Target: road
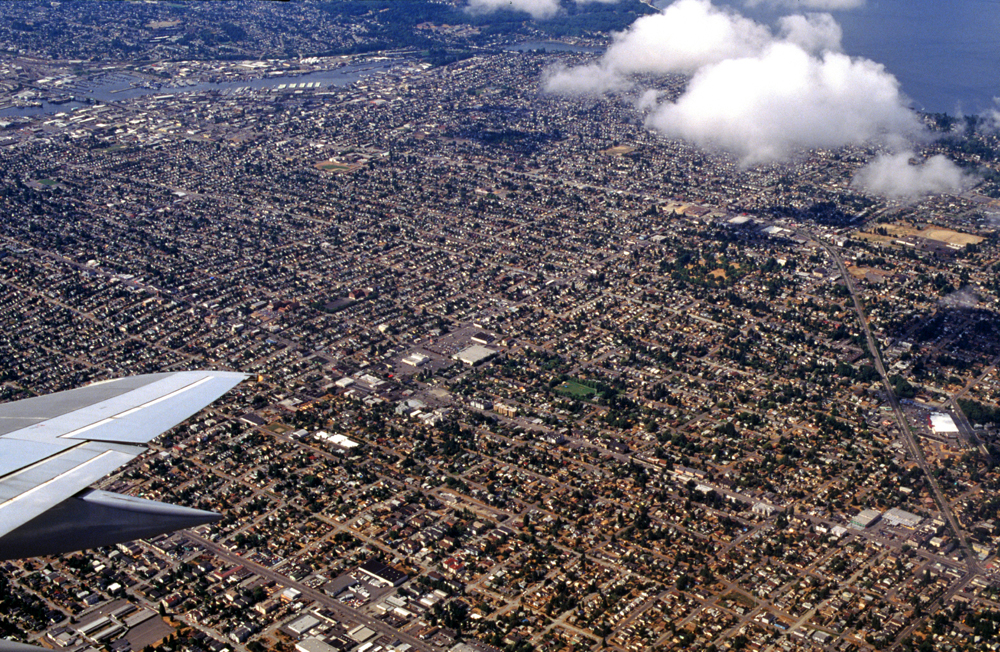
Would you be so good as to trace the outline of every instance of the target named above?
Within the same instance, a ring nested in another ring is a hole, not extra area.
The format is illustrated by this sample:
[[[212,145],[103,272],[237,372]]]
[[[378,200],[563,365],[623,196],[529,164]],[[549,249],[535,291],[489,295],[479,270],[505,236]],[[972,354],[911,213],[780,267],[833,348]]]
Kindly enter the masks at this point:
[[[918,463],[932,491],[939,509],[951,528],[965,553],[969,572],[978,573],[980,569],[963,530],[960,527],[956,518],[915,438],[886,372],[877,343],[872,333],[858,292],[839,252],[823,240],[806,233],[800,233],[815,240],[834,260],[850,293],[876,369],[880,376],[887,398],[899,427],[902,439],[914,460]]]
[[[941,489],[932,470],[915,438],[886,372],[877,343],[872,333],[858,292],[843,260],[838,251],[823,240],[807,232],[802,232],[798,234],[813,239],[829,254],[836,264],[850,293],[873,360],[881,379],[885,393],[899,428],[901,438],[913,459],[917,462],[933,494],[939,509],[955,536],[964,554],[966,571],[960,581],[950,590],[954,591],[982,572],[977,558],[972,550],[965,532],[960,526],[950,504]]]
[[[261,577],[287,587],[293,587],[302,592],[302,596],[315,602],[337,615],[342,624],[356,623],[364,625],[394,641],[397,640],[408,644],[414,649],[423,652],[431,652],[436,649],[419,639],[402,632],[379,620],[341,602],[324,593],[299,582],[294,581],[279,572],[272,570],[233,553],[223,547],[189,530],[185,535],[196,541],[218,557],[234,564],[240,564]]]
[[[979,439],[973,426],[958,403],[959,394],[949,398],[947,402],[950,406],[950,410],[959,429],[971,445],[977,447],[986,459],[993,459],[986,445]]]

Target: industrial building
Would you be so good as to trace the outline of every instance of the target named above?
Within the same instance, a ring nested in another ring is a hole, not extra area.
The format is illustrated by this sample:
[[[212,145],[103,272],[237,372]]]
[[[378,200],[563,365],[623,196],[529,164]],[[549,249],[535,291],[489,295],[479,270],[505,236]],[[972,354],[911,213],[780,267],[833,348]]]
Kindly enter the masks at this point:
[[[932,413],[929,417],[929,424],[933,433],[940,435],[954,435],[959,433],[959,429],[951,415],[944,413]]]
[[[408,575],[375,559],[372,559],[359,566],[359,570],[363,573],[374,579],[388,584],[392,586],[399,586],[409,579]]]
[[[402,363],[414,367],[420,367],[426,363],[430,358],[428,356],[418,352],[415,352],[402,359]]]
[[[919,526],[923,519],[919,516],[899,508],[893,508],[882,514],[882,519],[890,525],[903,527],[909,529],[914,529]]]
[[[295,649],[299,652],[338,652],[338,649],[317,638],[306,638],[296,644]]]
[[[301,636],[320,624],[320,620],[311,614],[305,614],[287,625],[287,630],[296,636]]]
[[[476,366],[488,360],[498,353],[498,351],[478,344],[476,344],[460,351],[453,356],[453,359],[457,360],[469,366]]]
[[[882,518],[882,513],[877,510],[871,509],[865,509],[850,520],[850,527],[859,530],[864,530],[877,522]]]
[[[492,343],[494,338],[491,334],[480,331],[472,335],[469,339],[474,343],[476,343],[484,345],[488,345]]]

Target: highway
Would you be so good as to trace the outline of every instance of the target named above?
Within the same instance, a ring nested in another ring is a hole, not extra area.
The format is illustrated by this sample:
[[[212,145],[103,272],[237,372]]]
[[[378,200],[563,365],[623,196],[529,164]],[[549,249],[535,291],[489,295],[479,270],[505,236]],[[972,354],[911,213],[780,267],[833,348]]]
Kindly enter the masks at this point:
[[[962,581],[969,581],[972,576],[981,572],[977,558],[973,552],[966,536],[939,485],[915,438],[887,375],[877,343],[872,333],[858,292],[843,260],[836,249],[820,238],[808,232],[798,233],[815,241],[826,251],[835,262],[850,293],[875,366],[880,376],[884,390],[899,428],[901,438],[913,459],[918,463],[934,496],[935,501],[964,553],[967,570]]]

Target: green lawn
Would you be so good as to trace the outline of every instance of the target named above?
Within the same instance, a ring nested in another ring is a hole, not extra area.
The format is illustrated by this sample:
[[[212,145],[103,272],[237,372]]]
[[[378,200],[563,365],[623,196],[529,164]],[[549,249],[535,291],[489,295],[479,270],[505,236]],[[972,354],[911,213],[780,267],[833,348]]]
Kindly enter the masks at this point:
[[[555,391],[561,394],[580,400],[588,400],[592,398],[597,394],[597,390],[574,380],[569,380],[556,387]]]
[[[351,165],[335,162],[331,162],[327,163],[320,164],[321,169],[330,171],[339,172],[347,171],[351,169]]]

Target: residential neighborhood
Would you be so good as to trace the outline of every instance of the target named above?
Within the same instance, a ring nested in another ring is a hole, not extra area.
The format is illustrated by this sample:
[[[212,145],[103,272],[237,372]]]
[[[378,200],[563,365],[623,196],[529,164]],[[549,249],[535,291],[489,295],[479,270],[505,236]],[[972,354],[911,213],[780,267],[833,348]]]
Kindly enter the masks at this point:
[[[546,94],[539,83],[551,66],[580,64],[606,43],[593,36],[560,39],[561,48],[513,48],[500,36],[481,46],[466,28],[428,22],[427,31],[465,54],[438,64],[413,47],[317,53],[312,39],[329,39],[330,52],[356,39],[332,18],[314,37],[261,42],[261,55],[190,55],[183,24],[145,26],[162,8],[122,7],[122,56],[85,61],[73,39],[26,40],[0,53],[0,389],[6,402],[127,375],[206,368],[242,371],[250,377],[209,408],[156,440],[145,455],[95,487],[220,512],[219,523],[96,550],[0,563],[0,635],[59,650],[462,652],[585,650],[996,650],[1000,644],[1000,499],[1000,316],[1000,200],[996,199],[997,131],[971,129],[927,144],[925,155],[947,153],[983,175],[963,191],[893,200],[860,189],[850,181],[878,146],[810,150],[793,163],[752,166],[646,129],[626,92],[599,98]],[[0,12],[31,25],[49,15],[33,3],[9,3]],[[688,82],[678,76],[655,81],[668,97]],[[190,7],[199,30],[213,24],[209,7]],[[942,116],[921,114],[929,130],[945,130]],[[256,2],[255,11],[272,20],[282,8]],[[63,25],[84,40],[90,27]],[[306,2],[302,22],[320,9]]]

